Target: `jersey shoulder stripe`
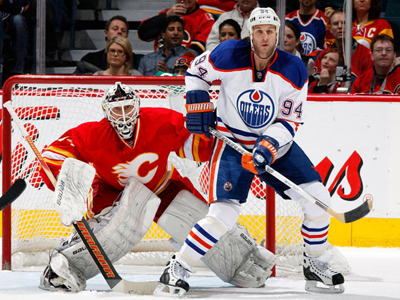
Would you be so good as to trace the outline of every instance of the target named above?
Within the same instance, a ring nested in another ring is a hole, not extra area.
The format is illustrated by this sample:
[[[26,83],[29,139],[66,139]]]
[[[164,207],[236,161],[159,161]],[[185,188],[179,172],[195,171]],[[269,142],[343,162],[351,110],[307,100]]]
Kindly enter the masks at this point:
[[[249,42],[242,40],[237,40],[231,39],[219,44],[210,54],[209,59],[210,62],[216,70],[223,71],[228,71],[248,69],[252,69],[251,54],[251,47]]]
[[[291,84],[294,88],[298,89],[302,89],[308,79],[307,71],[301,59],[289,53],[279,49],[276,49],[277,55],[275,60],[271,66],[269,70],[270,71],[279,76]]]

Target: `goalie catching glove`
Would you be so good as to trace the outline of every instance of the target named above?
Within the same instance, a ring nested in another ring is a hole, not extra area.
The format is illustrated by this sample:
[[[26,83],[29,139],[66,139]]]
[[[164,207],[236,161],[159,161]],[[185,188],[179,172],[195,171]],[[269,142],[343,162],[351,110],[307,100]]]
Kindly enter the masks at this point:
[[[269,136],[263,135],[265,136],[261,136],[257,139],[253,149],[253,154],[247,153],[242,156],[242,167],[250,171],[255,174],[261,174],[265,172],[265,167],[266,165],[270,166],[276,159],[278,154],[279,142],[273,138]]]
[[[208,139],[212,137],[209,131],[209,126],[215,127],[216,119],[213,103],[210,102],[210,98],[208,92],[201,90],[196,90],[192,91],[188,91],[186,94],[186,107],[187,111],[186,120],[186,126],[189,132],[201,135]]]

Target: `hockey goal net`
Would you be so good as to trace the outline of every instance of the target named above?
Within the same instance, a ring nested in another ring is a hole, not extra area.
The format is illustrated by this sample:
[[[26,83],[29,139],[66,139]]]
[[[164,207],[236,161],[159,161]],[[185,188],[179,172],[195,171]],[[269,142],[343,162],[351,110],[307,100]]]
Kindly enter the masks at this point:
[[[141,106],[166,107],[184,112],[184,79],[179,77],[91,76],[29,76],[25,75],[12,77],[5,85],[3,91],[3,102],[11,100],[12,104],[39,151],[55,140],[67,130],[84,122],[100,120],[103,116],[101,102],[105,91],[118,80],[132,87],[141,98]],[[12,209],[8,208],[3,213],[3,269],[11,268],[11,261],[14,269],[42,263],[40,258],[48,259],[48,252],[71,233],[71,228],[64,228],[59,221],[59,217],[52,204],[52,193],[45,185],[38,172],[38,162],[17,128],[13,126],[9,116],[3,109],[3,193],[16,178],[24,178],[27,183],[27,190],[12,204]],[[300,266],[302,247],[302,238],[299,231],[302,221],[301,208],[294,201],[285,201],[277,197],[275,203],[272,192],[269,200],[272,206],[267,209],[266,186],[255,177],[246,203],[242,208],[239,222],[246,226],[253,237],[259,243],[275,246],[279,257],[278,268],[293,270]],[[150,264],[165,263],[166,259],[163,255],[175,250],[168,243],[168,235],[154,223],[144,240],[132,251],[134,263]],[[203,194],[207,193],[208,164],[200,164],[187,160],[183,160],[171,155],[171,160],[182,174],[189,177]],[[219,84],[212,86],[210,93],[212,100],[217,99]],[[276,225],[267,231],[271,234],[266,235],[266,222]],[[140,253],[147,253],[141,258]],[[132,261],[131,257],[124,262]]]

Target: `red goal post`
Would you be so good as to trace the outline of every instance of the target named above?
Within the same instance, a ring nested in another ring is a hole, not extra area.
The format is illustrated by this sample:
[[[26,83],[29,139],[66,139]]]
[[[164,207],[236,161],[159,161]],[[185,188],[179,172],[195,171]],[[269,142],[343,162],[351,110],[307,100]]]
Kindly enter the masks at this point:
[[[125,76],[75,76],[22,75],[10,77],[3,86],[3,103],[10,100],[34,141],[40,151],[68,129],[87,121],[99,120],[103,117],[100,104],[105,90],[118,81],[131,86],[141,98],[141,106],[157,106],[168,107],[183,112],[184,94],[184,78],[167,76],[159,77]],[[11,269],[12,255],[37,251],[50,251],[60,240],[71,232],[59,224],[58,216],[51,207],[51,193],[43,183],[37,172],[37,166],[17,129],[12,130],[10,116],[4,108],[2,130],[3,145],[2,188],[4,193],[15,179],[24,178],[28,185],[27,189],[13,205],[2,211],[2,269]],[[251,235],[260,243],[265,244],[267,248],[274,252],[276,245],[279,258],[278,265],[296,267],[301,260],[302,240],[299,229],[302,221],[301,208],[290,206],[298,204],[291,201],[280,201],[271,189],[266,189],[266,185],[254,179],[247,203],[242,209],[242,213],[239,221],[248,228]],[[195,186],[206,194],[206,166],[188,165],[184,162],[173,160],[175,166],[193,181],[197,181]],[[165,251],[160,242],[168,238],[154,225],[145,240],[147,246],[139,247],[137,251]],[[219,87],[217,82],[210,90],[211,100],[217,100]],[[148,248],[149,244],[158,246]],[[187,170],[190,174],[185,174]]]

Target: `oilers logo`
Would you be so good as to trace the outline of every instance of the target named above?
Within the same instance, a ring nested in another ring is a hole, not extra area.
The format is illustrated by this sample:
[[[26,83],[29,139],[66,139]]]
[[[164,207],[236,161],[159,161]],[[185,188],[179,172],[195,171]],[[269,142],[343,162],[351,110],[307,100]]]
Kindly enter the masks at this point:
[[[315,50],[317,49],[317,43],[314,37],[314,36],[307,32],[302,32],[300,37],[300,41],[302,45],[304,52],[304,54],[308,55],[309,54]]]
[[[269,95],[262,91],[251,89],[253,90],[248,90],[239,95],[237,102],[237,109],[240,116],[244,123],[251,128],[260,128],[266,126],[272,119],[274,115],[275,109],[274,102],[269,96]]]

